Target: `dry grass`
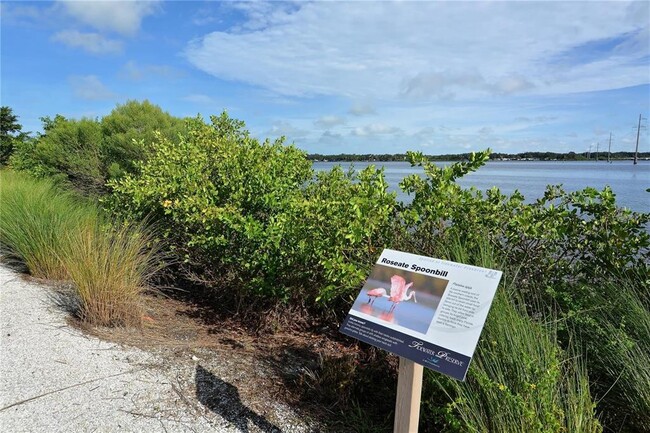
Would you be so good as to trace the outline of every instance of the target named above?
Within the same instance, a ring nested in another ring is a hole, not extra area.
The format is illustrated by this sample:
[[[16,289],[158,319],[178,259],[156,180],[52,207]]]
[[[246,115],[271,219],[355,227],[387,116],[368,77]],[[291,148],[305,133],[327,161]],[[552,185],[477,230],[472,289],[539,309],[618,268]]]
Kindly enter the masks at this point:
[[[68,234],[70,244],[76,246],[66,252],[64,260],[68,274],[73,282],[79,302],[81,319],[91,324],[101,326],[123,325],[140,326],[143,314],[140,304],[140,295],[146,288],[147,281],[159,268],[160,261],[154,249],[149,247],[153,240],[141,226],[127,226],[117,227],[109,225],[103,227],[95,225],[81,227],[80,230]]]

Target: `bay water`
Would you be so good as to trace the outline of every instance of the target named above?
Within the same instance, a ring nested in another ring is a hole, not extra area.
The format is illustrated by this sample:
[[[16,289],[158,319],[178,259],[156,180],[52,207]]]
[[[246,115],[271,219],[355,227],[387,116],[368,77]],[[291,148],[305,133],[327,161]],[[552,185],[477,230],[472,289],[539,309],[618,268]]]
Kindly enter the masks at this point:
[[[457,182],[465,188],[472,186],[484,191],[496,185],[505,194],[510,194],[517,190],[525,196],[527,202],[532,202],[543,196],[547,184],[562,184],[566,191],[575,191],[590,187],[601,190],[609,184],[616,196],[618,206],[625,207],[638,212],[650,212],[650,192],[645,191],[650,187],[650,161],[644,160],[635,165],[629,160],[611,162],[599,161],[490,161],[476,172],[466,175]],[[355,170],[360,170],[370,165],[383,166],[386,179],[390,186],[390,190],[397,192],[399,200],[408,202],[412,199],[400,190],[398,184],[405,176],[415,173],[423,175],[422,167],[411,167],[408,162],[314,162],[314,170],[328,170],[339,164],[346,170],[352,164]],[[440,166],[448,165],[452,162],[436,162]]]

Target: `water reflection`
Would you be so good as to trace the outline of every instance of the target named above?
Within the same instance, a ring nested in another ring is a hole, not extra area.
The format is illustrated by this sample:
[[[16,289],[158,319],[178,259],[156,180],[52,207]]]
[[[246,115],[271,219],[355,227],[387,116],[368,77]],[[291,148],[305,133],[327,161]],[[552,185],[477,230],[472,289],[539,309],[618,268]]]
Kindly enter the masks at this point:
[[[399,324],[395,319],[395,313],[393,312],[387,311],[381,308],[376,308],[369,303],[365,303],[358,306],[359,311],[372,316],[377,317],[382,320],[392,324]]]
[[[361,304],[359,307],[360,311],[366,314],[373,315],[374,308],[369,304],[365,303],[367,304]]]
[[[379,318],[389,323],[396,324],[397,324],[395,320],[395,316],[394,312],[383,312],[379,314]]]

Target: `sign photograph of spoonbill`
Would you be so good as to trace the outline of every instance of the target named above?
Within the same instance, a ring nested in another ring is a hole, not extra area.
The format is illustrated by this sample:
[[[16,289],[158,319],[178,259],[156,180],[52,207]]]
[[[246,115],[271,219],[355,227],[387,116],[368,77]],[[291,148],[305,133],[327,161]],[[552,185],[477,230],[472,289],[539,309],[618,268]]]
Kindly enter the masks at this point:
[[[421,274],[378,264],[374,268],[353,304],[352,309],[369,315],[388,323],[401,326],[420,333],[426,333],[431,323],[448,283],[446,279]]]

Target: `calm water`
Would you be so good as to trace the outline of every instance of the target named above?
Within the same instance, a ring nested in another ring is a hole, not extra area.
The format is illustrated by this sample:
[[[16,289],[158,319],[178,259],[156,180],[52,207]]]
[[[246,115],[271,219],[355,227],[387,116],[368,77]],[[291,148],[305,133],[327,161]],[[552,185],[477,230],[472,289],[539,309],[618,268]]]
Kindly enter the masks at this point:
[[[517,189],[526,197],[527,201],[533,201],[542,196],[547,184],[563,184],[566,191],[574,191],[589,187],[601,189],[608,184],[616,195],[618,205],[640,212],[650,212],[650,193],[645,191],[650,185],[650,161],[640,161],[636,166],[630,161],[614,161],[610,164],[603,161],[575,162],[540,161],[491,161],[477,171],[462,178],[459,182],[463,187],[475,186],[483,191],[497,185],[504,194],[510,194]],[[400,200],[408,201],[409,197],[399,190],[398,184],[406,176],[413,173],[422,173],[421,168],[411,166],[406,162],[381,162],[374,165],[384,165],[386,179],[390,185],[392,191],[396,191]],[[317,170],[328,170],[339,163],[325,162],[316,162],[313,167]],[[353,167],[360,169],[367,167],[370,162],[356,162]],[[345,168],[350,164],[341,163]],[[441,162],[440,166],[450,164]]]

